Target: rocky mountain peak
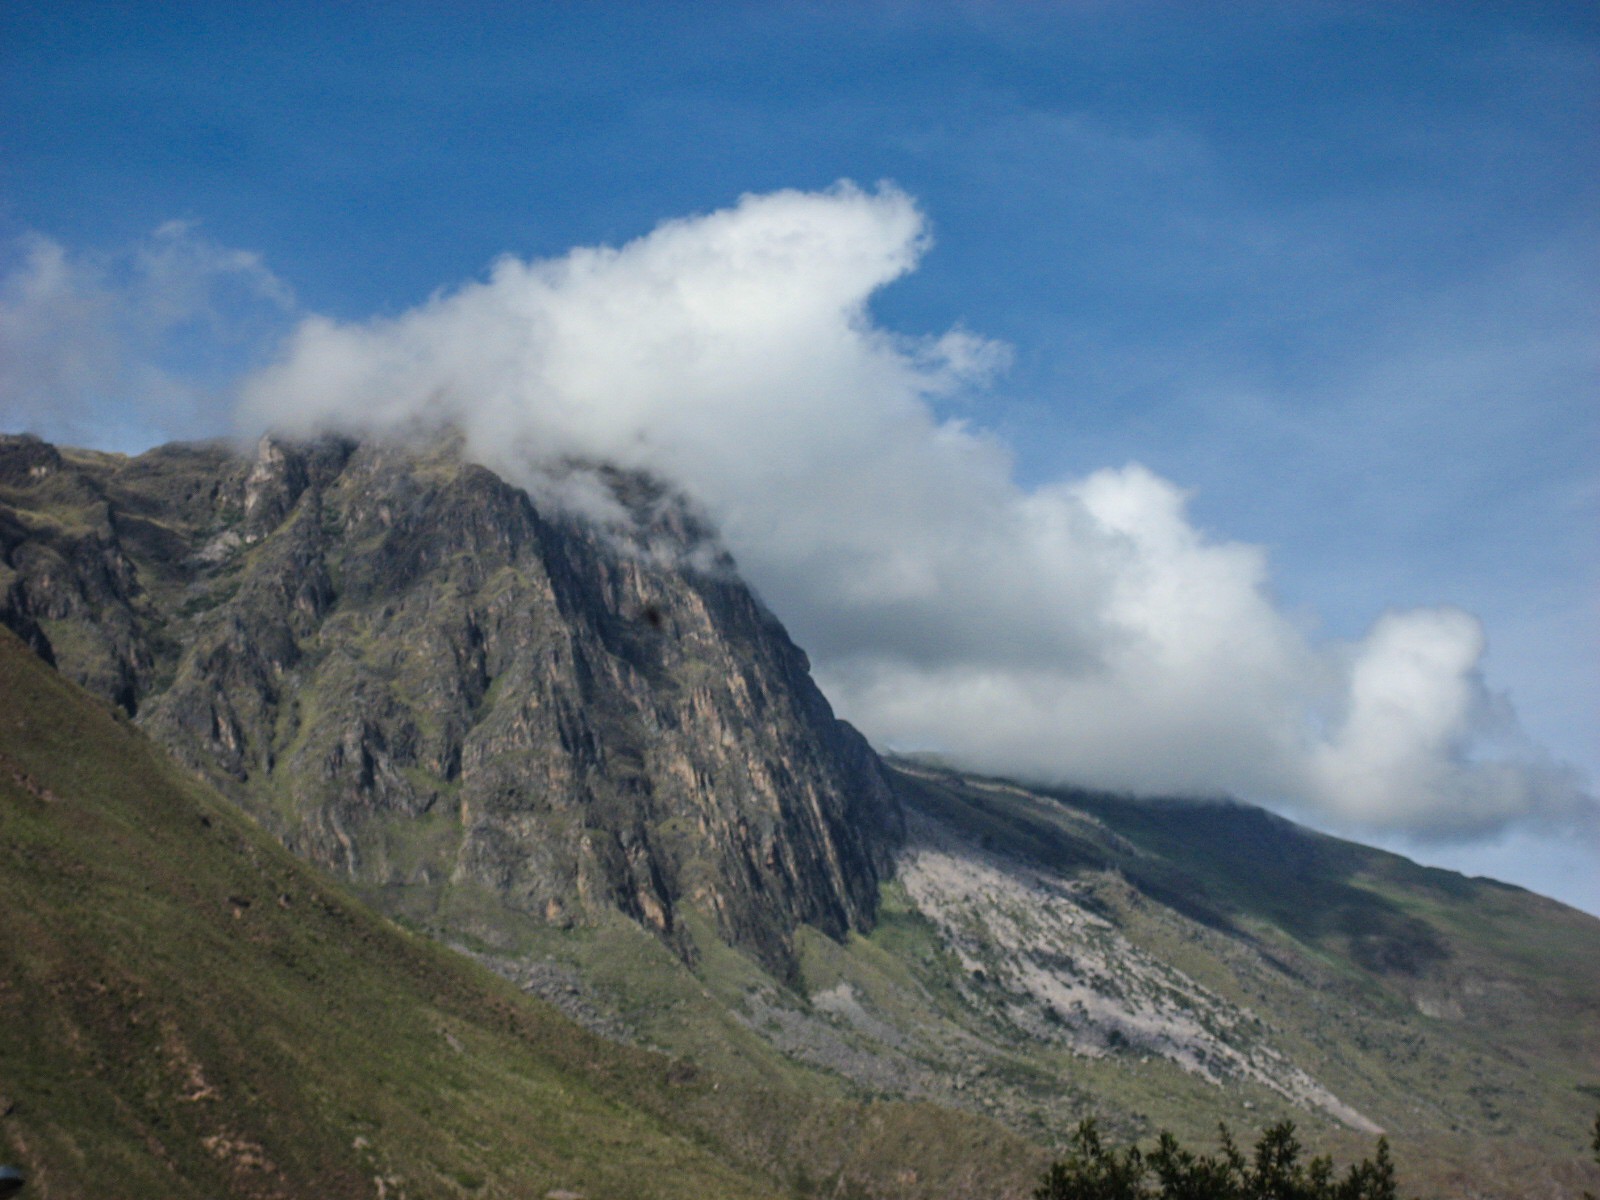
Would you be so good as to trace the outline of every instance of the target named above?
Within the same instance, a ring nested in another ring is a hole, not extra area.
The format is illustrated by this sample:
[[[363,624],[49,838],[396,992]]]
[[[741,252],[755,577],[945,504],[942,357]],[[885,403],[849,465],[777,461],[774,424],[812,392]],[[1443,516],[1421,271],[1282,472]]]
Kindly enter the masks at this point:
[[[391,900],[394,909],[487,941],[505,924],[476,917],[484,904],[542,922],[577,923],[620,909],[692,958],[687,910],[782,973],[792,969],[793,930],[807,923],[835,936],[869,925],[901,820],[877,759],[856,732],[833,717],[800,651],[747,588],[692,507],[658,481],[601,466],[571,465],[628,520],[592,521],[532,496],[440,441],[424,446],[264,438],[249,455],[221,445],[164,447],[132,459],[65,451],[22,438],[0,444],[0,617],[71,677],[116,703],[300,853]]]
[[[0,486],[24,486],[48,476],[61,468],[62,460],[55,447],[30,434],[14,435],[0,434]]]

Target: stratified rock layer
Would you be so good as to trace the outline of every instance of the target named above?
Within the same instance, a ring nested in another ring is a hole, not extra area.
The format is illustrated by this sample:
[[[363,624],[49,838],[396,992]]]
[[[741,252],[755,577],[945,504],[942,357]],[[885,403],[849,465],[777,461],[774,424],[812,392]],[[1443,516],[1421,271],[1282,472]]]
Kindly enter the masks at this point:
[[[123,709],[303,856],[365,884],[404,890],[466,889],[545,922],[582,922],[612,907],[651,927],[688,957],[695,951],[679,915],[686,904],[706,915],[722,937],[788,975],[796,926],[807,923],[836,937],[868,925],[901,821],[875,756],[856,732],[835,718],[808,675],[808,664],[681,499],[642,477],[594,472],[625,518],[600,525],[550,510],[444,443],[420,449],[325,440],[303,446],[264,440],[252,458],[223,446],[173,445],[134,458],[59,450],[31,438],[0,437],[0,618],[66,674]]]

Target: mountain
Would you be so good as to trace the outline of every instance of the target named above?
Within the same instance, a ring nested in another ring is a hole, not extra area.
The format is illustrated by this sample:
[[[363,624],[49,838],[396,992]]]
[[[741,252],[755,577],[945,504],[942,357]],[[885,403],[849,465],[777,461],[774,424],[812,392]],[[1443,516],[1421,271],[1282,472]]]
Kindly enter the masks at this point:
[[[393,926],[278,846],[226,801],[182,771],[124,718],[51,671],[7,630],[0,630],[0,876],[6,884],[0,932],[0,1161],[22,1168],[36,1197],[617,1197],[748,1198],[869,1192],[894,1197],[1021,1196],[1043,1156],[987,1122],[922,1106],[832,1100],[780,1085],[757,1087],[591,1034],[463,957]]]
[[[221,446],[172,446],[127,461],[9,437],[0,454],[0,618],[72,679],[111,700],[299,854],[340,876],[387,892],[386,907],[428,916],[494,943],[502,910],[542,923],[586,922],[613,908],[651,926],[687,960],[697,951],[681,920],[686,907],[783,976],[793,971],[792,930],[807,924],[834,936],[869,925],[899,819],[878,761],[858,734],[833,718],[800,652],[738,578],[682,501],[648,479],[604,471],[595,478],[624,517],[608,527],[535,508],[527,493],[466,462],[449,442],[409,449],[327,440],[303,447],[265,440],[252,460]]]
[[[1076,1110],[1097,1109],[1124,1137],[1146,1136],[1162,1125],[1201,1141],[1220,1118],[1239,1130],[1291,1118],[1318,1147],[1355,1159],[1371,1141],[1359,1133],[1382,1128],[1396,1147],[1408,1189],[1437,1196],[1577,1196],[1600,1181],[1583,1154],[1600,1091],[1600,920],[1519,888],[1416,865],[1396,855],[1323,835],[1249,806],[1221,801],[1141,800],[1082,791],[1046,791],[909,761],[893,768],[911,827],[874,941],[902,925],[901,953],[922,993],[949,998],[945,1019],[987,1046],[977,1065],[1007,1077],[985,1109],[1041,1137],[1071,1118],[1062,1088],[1081,1091]]]
[[[1356,1159],[1386,1130],[1411,1188],[1428,1195],[1577,1196],[1600,1183],[1583,1153],[1600,1083],[1600,921],[1515,888],[1430,869],[1231,803],[1142,800],[978,778],[929,762],[881,759],[829,711],[796,649],[686,503],[660,482],[588,464],[564,464],[564,504],[467,463],[448,439],[418,446],[264,442],[248,455],[223,446],[170,446],[129,458],[0,438],[0,618],[65,675],[103,698],[283,843],[385,913],[546,999],[608,1041],[661,1049],[730,1087],[806,1106],[908,1098],[963,1131],[996,1120],[1023,1138],[1010,1163],[1035,1163],[1087,1114],[1123,1138],[1171,1127],[1187,1140],[1209,1139],[1219,1118],[1246,1132],[1289,1117],[1314,1149]],[[904,1142],[927,1148],[930,1116],[916,1117]]]

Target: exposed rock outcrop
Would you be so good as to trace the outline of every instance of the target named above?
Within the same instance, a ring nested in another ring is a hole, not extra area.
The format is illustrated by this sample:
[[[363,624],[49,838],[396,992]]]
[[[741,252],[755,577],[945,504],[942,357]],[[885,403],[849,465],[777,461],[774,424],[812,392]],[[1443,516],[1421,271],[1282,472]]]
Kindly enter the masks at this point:
[[[219,444],[166,446],[133,459],[56,449],[31,438],[0,437],[0,618],[69,676],[122,708],[304,856],[356,880],[411,896],[466,890],[543,922],[584,922],[604,907],[623,910],[691,958],[695,949],[679,917],[686,904],[706,914],[722,937],[788,974],[794,928],[807,923],[837,937],[868,925],[901,821],[875,756],[855,731],[836,720],[810,678],[808,664],[681,498],[645,478],[604,470],[591,472],[627,517],[601,525],[551,510],[442,442],[420,449],[330,439],[304,445],[264,440],[251,457]]]

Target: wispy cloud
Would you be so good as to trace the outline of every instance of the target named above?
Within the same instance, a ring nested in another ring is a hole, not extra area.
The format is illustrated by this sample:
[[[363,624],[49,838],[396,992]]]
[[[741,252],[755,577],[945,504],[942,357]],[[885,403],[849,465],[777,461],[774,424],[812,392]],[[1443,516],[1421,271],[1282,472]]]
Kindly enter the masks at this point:
[[[136,244],[106,253],[75,253],[42,234],[24,236],[9,246],[0,278],[0,412],[8,427],[30,429],[64,440],[137,447],[162,438],[227,430],[222,394],[274,330],[288,330],[294,295],[253,253],[221,247],[188,222],[168,222]]]
[[[704,216],[670,222],[622,248],[581,249],[549,261],[500,260],[488,275],[395,318],[350,325],[313,317],[300,324],[279,363],[249,381],[241,413],[247,427],[387,433],[455,423],[478,458],[537,487],[558,459],[597,459],[653,471],[685,487],[718,523],[744,570],[807,648],[834,703],[882,745],[937,749],[981,768],[1137,791],[1231,792],[1288,806],[1332,823],[1430,836],[1466,836],[1521,822],[1594,821],[1594,805],[1571,770],[1543,761],[1481,679],[1482,629],[1466,612],[1440,607],[1382,614],[1357,642],[1317,644],[1272,604],[1261,550],[1204,536],[1190,521],[1181,489],[1136,464],[1026,489],[1015,483],[1009,449],[983,432],[937,415],[936,401],[982,383],[1007,352],[965,331],[915,341],[877,327],[866,305],[875,291],[914,268],[930,237],[917,205],[891,186],[869,193],[843,184],[825,193],[774,192]]]

